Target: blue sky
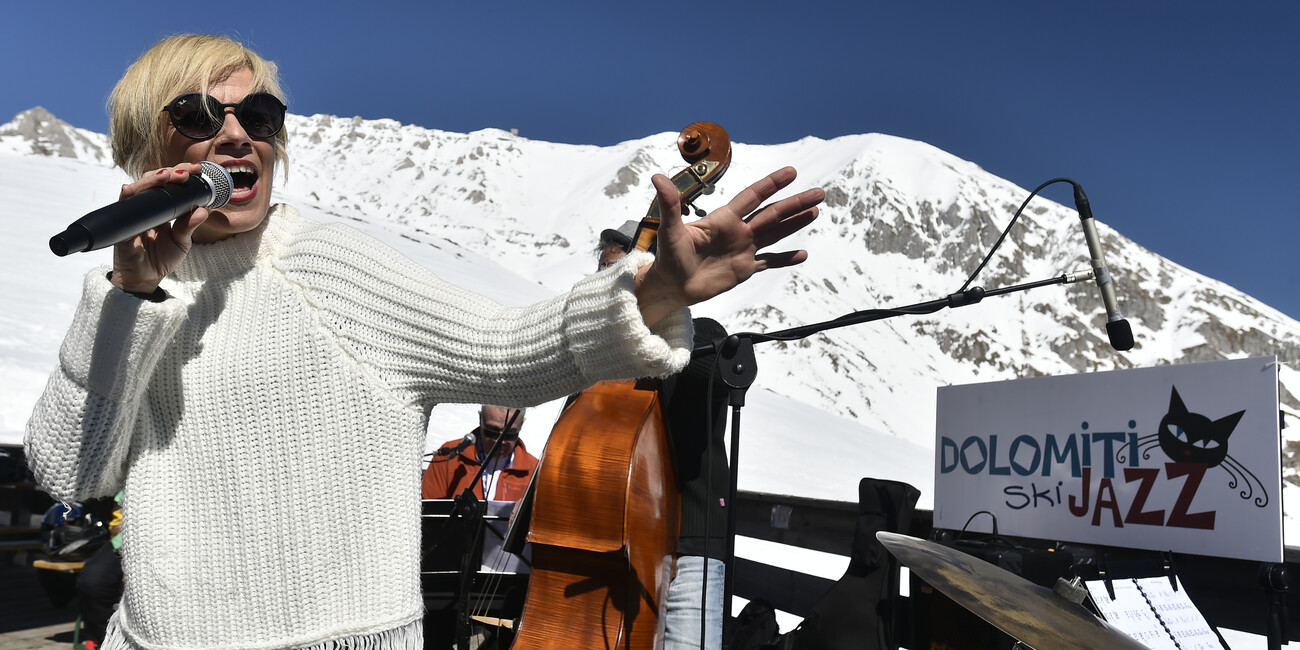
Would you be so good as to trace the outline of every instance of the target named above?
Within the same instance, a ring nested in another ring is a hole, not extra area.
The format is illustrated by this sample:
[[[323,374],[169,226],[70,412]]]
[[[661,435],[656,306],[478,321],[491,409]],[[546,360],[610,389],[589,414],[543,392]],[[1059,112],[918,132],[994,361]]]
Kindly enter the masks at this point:
[[[1140,244],[1185,266],[1235,286],[1300,319],[1300,273],[1292,255],[1300,233],[1295,187],[1300,176],[1300,3],[1288,2],[818,2],[484,2],[140,3],[71,2],[10,2],[0,14],[0,122],[38,104],[77,126],[105,133],[104,100],[125,66],[160,37],[190,31],[234,35],[280,65],[295,113],[384,118],[458,132],[497,126],[540,140],[604,145],[674,130],[699,119],[719,122],[741,143],[764,144],[874,132],[923,140],[1029,189],[1057,175],[1074,178],[1087,190],[1096,216]],[[1046,196],[1070,205],[1068,187],[1056,186]]]

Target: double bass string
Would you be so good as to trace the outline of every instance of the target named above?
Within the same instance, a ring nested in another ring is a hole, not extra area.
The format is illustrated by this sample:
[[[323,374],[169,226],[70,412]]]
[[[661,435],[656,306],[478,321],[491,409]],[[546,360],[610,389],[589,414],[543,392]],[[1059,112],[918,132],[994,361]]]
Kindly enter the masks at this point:
[[[497,553],[486,567],[488,576],[483,587],[472,604],[471,609],[471,615],[485,618],[489,615],[492,601],[497,595],[505,575],[504,571],[509,560],[509,556],[505,550],[503,536],[501,552]],[[483,484],[485,503],[489,501],[500,478],[496,472],[491,472],[487,477]],[[516,409],[504,425],[503,431],[510,431],[521,414],[522,409]],[[479,523],[483,528],[484,534],[499,534],[483,520]],[[490,462],[491,458],[485,458],[484,463]]]

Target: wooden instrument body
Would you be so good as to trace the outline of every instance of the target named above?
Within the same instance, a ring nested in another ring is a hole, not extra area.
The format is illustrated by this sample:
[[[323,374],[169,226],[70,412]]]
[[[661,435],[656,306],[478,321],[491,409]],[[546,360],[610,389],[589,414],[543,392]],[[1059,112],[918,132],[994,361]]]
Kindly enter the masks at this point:
[[[565,411],[549,438],[537,478],[529,538],[533,548],[533,573],[514,648],[661,648],[664,626],[661,614],[671,576],[679,521],[679,502],[667,433],[663,427],[656,381],[598,383]]]
[[[664,637],[663,609],[672,575],[680,521],[680,499],[671,449],[656,380],[602,382],[580,394],[561,416],[549,438],[533,482],[527,538],[533,549],[533,564],[526,601],[512,646],[515,650],[592,648],[661,649]],[[671,177],[684,206],[709,191],[731,164],[731,142],[725,130],[711,122],[696,122],[679,133],[678,146],[689,167]],[[633,236],[633,249],[649,250],[662,220],[656,200]]]

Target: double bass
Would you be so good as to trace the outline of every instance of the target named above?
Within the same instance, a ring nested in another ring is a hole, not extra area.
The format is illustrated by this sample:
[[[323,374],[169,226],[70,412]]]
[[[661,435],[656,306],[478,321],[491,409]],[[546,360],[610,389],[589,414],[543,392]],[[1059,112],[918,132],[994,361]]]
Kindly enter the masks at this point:
[[[593,648],[651,649],[662,647],[664,634],[663,607],[672,575],[679,523],[680,498],[656,380],[602,382],[578,395],[560,416],[548,440],[533,481],[528,540],[532,545],[533,563],[526,599],[512,646],[515,650]],[[688,166],[671,178],[686,205],[711,190],[731,162],[731,144],[726,131],[714,123],[698,122],[680,132],[677,145]],[[634,236],[634,249],[649,250],[662,217],[656,200]]]

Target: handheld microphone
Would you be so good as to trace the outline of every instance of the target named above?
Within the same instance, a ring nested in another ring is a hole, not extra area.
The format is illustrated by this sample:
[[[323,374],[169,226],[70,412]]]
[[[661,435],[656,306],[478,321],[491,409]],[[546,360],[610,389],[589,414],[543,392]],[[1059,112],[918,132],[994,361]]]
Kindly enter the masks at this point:
[[[435,456],[459,455],[470,446],[476,442],[476,436],[472,433],[465,436],[461,443],[453,448],[440,448],[435,452]]]
[[[202,173],[192,176],[183,183],[171,183],[145,191],[92,212],[73,223],[61,233],[51,238],[50,247],[53,253],[64,257],[70,253],[97,250],[120,242],[179,217],[196,206],[214,209],[224,206],[230,200],[233,182],[228,172],[218,164],[208,161],[201,161]]]
[[[1115,350],[1122,351],[1130,350],[1135,345],[1131,328],[1119,307],[1116,297],[1113,280],[1106,265],[1102,248],[1088,200],[1081,186],[1072,182],[1074,193],[1074,201],[1083,227],[1085,238],[1089,251],[1097,285],[1101,293],[1107,316],[1106,328],[1110,343]]]

